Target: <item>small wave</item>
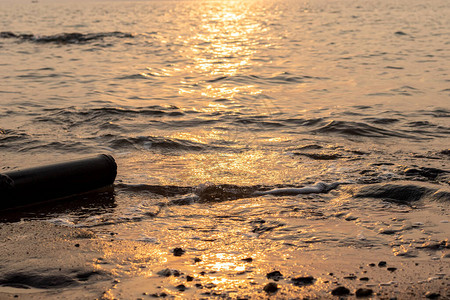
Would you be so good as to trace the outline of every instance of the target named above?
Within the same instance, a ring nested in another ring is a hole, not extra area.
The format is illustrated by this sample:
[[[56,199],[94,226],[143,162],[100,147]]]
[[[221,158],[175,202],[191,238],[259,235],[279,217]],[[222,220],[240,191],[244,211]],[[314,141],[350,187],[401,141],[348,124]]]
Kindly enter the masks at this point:
[[[449,118],[450,116],[450,111],[446,109],[434,109],[436,110],[424,112],[424,114],[434,116],[432,117],[439,118]]]
[[[323,133],[336,133],[346,135],[354,136],[375,137],[390,137],[413,138],[419,138],[394,131],[384,129],[369,125],[365,123],[346,121],[337,121],[333,120],[324,126],[318,129],[314,130],[314,132]]]
[[[150,106],[148,107],[139,107],[131,109],[127,108],[107,107],[87,109],[77,109],[73,107],[59,109],[46,109],[44,110],[47,114],[36,117],[35,121],[42,122],[48,122],[67,125],[65,126],[74,126],[88,123],[103,124],[108,121],[118,121],[128,116],[132,117],[143,116],[156,116],[154,117],[169,116],[173,117],[185,115],[184,113],[174,106],[167,107],[159,106]]]
[[[319,182],[314,185],[299,187],[278,185],[280,186],[262,186],[258,185],[252,186],[242,186],[226,184],[214,184],[208,183],[193,187],[166,186],[152,185],[133,185],[120,183],[115,185],[119,190],[133,192],[148,192],[166,197],[170,197],[183,196],[180,198],[171,199],[168,203],[161,203],[161,205],[186,205],[194,203],[210,203],[227,201],[245,198],[263,196],[267,195],[278,196],[327,193],[332,190],[337,188],[341,183],[335,182],[328,184],[323,182]]]
[[[0,148],[5,148],[12,149],[16,148],[16,146],[29,139],[29,137],[27,134],[14,131],[15,130],[4,129],[0,128]]]
[[[101,138],[107,140],[108,146],[114,149],[133,148],[141,147],[148,150],[155,149],[171,150],[190,151],[198,151],[207,150],[210,145],[198,143],[186,140],[179,139],[175,139],[160,137],[145,136],[131,137],[125,137],[110,135],[106,135]]]
[[[360,197],[369,198],[379,198],[387,201],[396,202],[402,204],[408,204],[422,200],[445,202],[450,202],[450,191],[435,187],[431,187],[417,184],[406,183],[404,184],[377,184],[365,186],[359,189],[355,195],[355,197],[362,198]]]
[[[253,75],[246,75],[224,76],[220,76],[215,78],[204,80],[208,83],[212,83],[222,81],[230,81],[240,83],[258,83],[265,84],[263,83],[278,84],[282,84],[301,83],[308,82],[314,80],[323,80],[328,78],[321,77],[317,77],[306,75],[295,75],[288,72],[282,72],[284,73],[276,74],[271,76]]]
[[[0,38],[11,38],[38,43],[70,44],[79,44],[88,43],[92,41],[101,40],[105,38],[111,37],[118,38],[131,38],[135,37],[132,34],[115,31],[116,32],[90,33],[63,33],[52,35],[43,35],[43,36],[31,34],[18,34],[11,32],[0,32]]]
[[[394,118],[366,118],[363,120],[376,124],[390,124],[399,122],[401,120]]]
[[[61,141],[48,142],[36,141],[31,141],[22,146],[18,151],[18,152],[41,151],[47,151],[52,150],[57,151],[61,151],[73,153],[78,153],[89,152],[90,147],[80,142],[66,141],[61,142]]]

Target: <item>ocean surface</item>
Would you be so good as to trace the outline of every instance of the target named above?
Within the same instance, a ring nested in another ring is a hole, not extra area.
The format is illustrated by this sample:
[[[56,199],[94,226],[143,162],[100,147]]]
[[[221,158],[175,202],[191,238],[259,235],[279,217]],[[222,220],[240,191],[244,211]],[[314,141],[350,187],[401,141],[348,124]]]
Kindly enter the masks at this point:
[[[0,0],[0,168],[2,172],[104,153],[113,155],[118,165],[118,175],[113,191],[71,203],[70,207],[61,204],[25,212],[16,219],[36,219],[74,227],[89,228],[107,240],[112,231],[117,239],[149,243],[162,249],[178,247],[226,261],[228,256],[217,253],[271,253],[314,252],[319,247],[358,247],[393,248],[393,255],[402,255],[424,241],[442,241],[449,236],[450,132],[450,8],[448,0],[389,0],[295,1],[286,0],[196,1],[49,1]],[[117,262],[115,271],[122,276],[138,276],[119,266],[133,262]],[[421,253],[416,254],[446,260],[445,253]],[[394,242],[394,234],[403,236],[403,251]],[[436,212],[436,219],[422,219],[421,212]],[[214,243],[214,250],[207,250],[209,243]]]

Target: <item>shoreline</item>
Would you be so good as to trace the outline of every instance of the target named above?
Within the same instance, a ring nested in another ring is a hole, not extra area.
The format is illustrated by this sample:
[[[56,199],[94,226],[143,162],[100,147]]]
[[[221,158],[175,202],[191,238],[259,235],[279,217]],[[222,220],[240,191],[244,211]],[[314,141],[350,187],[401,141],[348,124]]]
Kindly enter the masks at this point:
[[[308,251],[279,244],[268,244],[263,248],[265,241],[248,240],[247,249],[226,249],[226,242],[209,241],[209,247],[200,247],[194,242],[182,245],[183,250],[177,254],[173,244],[162,245],[148,240],[139,241],[121,238],[120,227],[115,227],[120,232],[108,232],[108,227],[92,230],[55,225],[45,221],[22,221],[18,223],[1,224],[0,239],[3,246],[0,251],[0,255],[5,258],[2,263],[0,281],[0,299],[47,299],[51,298],[84,299],[209,298],[252,299],[268,298],[283,299],[337,299],[341,296],[351,298],[367,296],[378,299],[406,299],[417,298],[446,299],[450,297],[450,284],[448,270],[450,265],[449,240],[443,240],[444,244],[416,250],[416,256],[406,250],[404,255],[394,255],[392,245],[383,247],[375,245],[362,247],[342,246],[337,248],[316,244]],[[348,289],[340,289],[340,295],[332,295],[340,285]],[[443,223],[441,228],[433,228],[437,232],[448,224]],[[428,215],[429,211],[423,210],[421,215]]]

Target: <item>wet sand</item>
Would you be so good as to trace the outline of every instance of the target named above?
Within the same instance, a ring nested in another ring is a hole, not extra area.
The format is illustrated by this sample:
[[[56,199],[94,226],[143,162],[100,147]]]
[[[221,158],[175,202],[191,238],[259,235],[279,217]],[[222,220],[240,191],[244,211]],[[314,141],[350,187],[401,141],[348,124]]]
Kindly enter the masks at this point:
[[[56,225],[45,221],[23,221],[19,223],[2,224],[0,228],[0,255],[2,259],[0,270],[0,299],[105,299],[200,298],[255,299],[265,298],[284,299],[337,299],[341,296],[348,298],[370,297],[376,299],[450,299],[450,284],[449,277],[450,255],[448,237],[448,225],[442,212],[427,209],[412,211],[408,216],[411,220],[418,219],[435,221],[431,231],[423,228],[417,223],[418,230],[398,235],[380,230],[378,234],[390,240],[389,245],[382,246],[371,243],[371,235],[359,236],[359,240],[368,241],[359,245],[339,245],[334,247],[313,243],[306,249],[249,238],[241,243],[242,249],[237,249],[232,245],[227,249],[227,241],[223,239],[193,240],[188,245],[180,240],[179,248],[176,243],[164,244],[156,243],[150,239],[134,240],[121,239],[121,230],[125,231],[127,224],[115,227],[116,232],[107,232],[98,227],[91,230]],[[347,216],[347,221],[326,220],[315,227],[326,226],[333,232],[351,235],[357,228],[356,222]]]

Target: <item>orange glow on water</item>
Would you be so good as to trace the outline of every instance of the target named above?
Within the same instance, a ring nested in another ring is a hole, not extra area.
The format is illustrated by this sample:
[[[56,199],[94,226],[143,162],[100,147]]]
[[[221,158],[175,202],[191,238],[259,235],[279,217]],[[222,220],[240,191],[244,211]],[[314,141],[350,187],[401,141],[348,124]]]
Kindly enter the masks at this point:
[[[187,74],[196,75],[201,74],[201,77],[213,78],[232,77],[241,73],[240,71],[253,63],[252,58],[256,52],[261,50],[261,45],[255,41],[255,37],[259,37],[266,30],[263,24],[259,22],[257,18],[253,18],[249,2],[243,3],[239,1],[222,1],[220,2],[209,2],[199,3],[202,7],[201,14],[194,16],[199,18],[199,22],[195,29],[191,28],[186,29],[183,43],[187,46],[182,55],[191,63],[186,66],[184,70]],[[261,90],[254,86],[236,82],[221,82],[216,85],[213,79],[213,83],[199,90],[195,87],[191,89],[179,88],[179,94],[198,94],[202,97],[213,98],[223,98],[232,99],[237,94],[244,92],[252,95],[261,93]],[[265,46],[269,46],[268,42]]]

